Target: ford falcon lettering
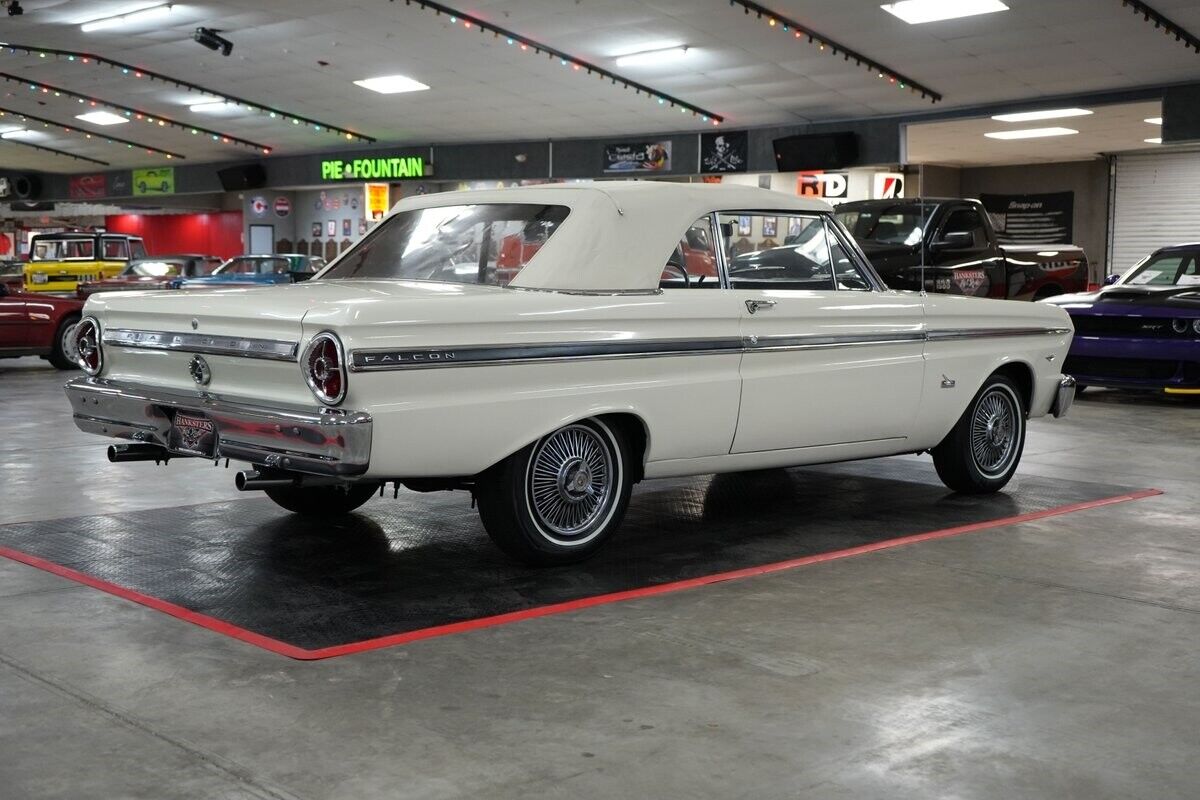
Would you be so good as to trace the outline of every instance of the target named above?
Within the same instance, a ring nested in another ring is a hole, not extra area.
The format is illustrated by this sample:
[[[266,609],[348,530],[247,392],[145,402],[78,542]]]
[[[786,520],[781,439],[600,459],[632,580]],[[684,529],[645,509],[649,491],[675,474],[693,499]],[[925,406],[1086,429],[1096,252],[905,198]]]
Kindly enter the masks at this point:
[[[1058,372],[1072,340],[1071,318],[1057,307],[888,290],[826,203],[745,186],[635,183],[531,187],[407,197],[366,237],[308,282],[276,286],[94,294],[74,337],[84,375],[66,386],[78,428],[123,441],[109,448],[113,461],[165,461],[182,455],[247,462],[237,488],[262,491],[287,510],[306,515],[348,514],[389,483],[419,491],[465,488],[478,503],[485,530],[504,551],[529,564],[561,564],[590,556],[618,529],[636,481],[661,477],[772,468],[930,451],[943,482],[959,492],[994,492],[1006,485],[1020,462],[1028,418],[1067,412],[1075,383]],[[747,221],[764,236],[734,238]]]

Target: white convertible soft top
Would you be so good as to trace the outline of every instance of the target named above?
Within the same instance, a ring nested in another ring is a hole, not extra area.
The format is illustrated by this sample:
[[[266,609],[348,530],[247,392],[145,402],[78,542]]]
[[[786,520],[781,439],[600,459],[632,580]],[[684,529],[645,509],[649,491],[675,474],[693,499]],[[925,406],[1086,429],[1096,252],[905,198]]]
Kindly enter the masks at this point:
[[[543,185],[506,189],[442,193],[407,197],[396,204],[391,214],[423,208],[498,203],[525,203],[567,206],[570,210],[567,219],[511,283],[513,287],[572,290],[650,290],[658,287],[663,266],[689,226],[699,218],[714,211],[783,213],[799,211],[831,211],[830,206],[822,201],[747,186],[716,184],[611,181]]]

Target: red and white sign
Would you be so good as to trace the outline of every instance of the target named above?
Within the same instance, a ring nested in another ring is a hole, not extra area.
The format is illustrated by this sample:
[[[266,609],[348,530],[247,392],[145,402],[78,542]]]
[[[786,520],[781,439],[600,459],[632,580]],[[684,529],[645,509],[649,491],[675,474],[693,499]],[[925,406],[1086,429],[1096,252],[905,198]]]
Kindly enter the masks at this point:
[[[904,177],[902,173],[875,173],[874,177],[872,198],[877,199],[895,199],[904,197]]]
[[[807,171],[798,173],[797,184],[797,195],[802,196],[836,199],[848,197],[849,179],[849,174],[840,172]]]
[[[278,196],[274,202],[274,211],[277,216],[282,217],[287,217],[291,211],[291,203],[290,199],[284,196]]]
[[[251,211],[256,216],[264,216],[267,212],[268,208],[266,199],[262,196],[256,196],[251,199]]]
[[[92,199],[106,196],[106,176],[102,174],[86,175],[69,177],[68,190],[68,196],[72,199]]]

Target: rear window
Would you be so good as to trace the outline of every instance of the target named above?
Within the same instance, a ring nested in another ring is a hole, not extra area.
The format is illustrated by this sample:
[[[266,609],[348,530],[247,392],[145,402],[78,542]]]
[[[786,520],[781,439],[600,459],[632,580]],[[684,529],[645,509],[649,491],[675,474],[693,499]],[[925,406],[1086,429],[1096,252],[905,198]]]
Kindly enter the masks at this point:
[[[34,240],[31,256],[31,261],[44,261],[73,259],[86,260],[95,260],[95,239],[91,237],[83,238]]]
[[[569,208],[559,205],[517,204],[479,204],[427,208],[403,212],[390,217],[359,245],[348,253],[321,277],[326,278],[399,279],[494,285],[504,286],[510,282],[550,238],[569,214]]]

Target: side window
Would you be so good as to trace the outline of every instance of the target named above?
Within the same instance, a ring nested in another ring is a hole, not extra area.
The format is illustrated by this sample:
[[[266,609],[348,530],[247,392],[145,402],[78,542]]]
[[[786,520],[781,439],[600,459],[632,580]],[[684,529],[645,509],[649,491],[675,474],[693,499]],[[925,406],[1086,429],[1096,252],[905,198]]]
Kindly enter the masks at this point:
[[[146,257],[146,251],[144,243],[141,239],[130,241],[130,258],[142,258]]]
[[[838,290],[872,291],[872,282],[864,275],[859,266],[845,249],[832,230],[827,230],[831,258]]]
[[[104,238],[102,241],[102,260],[128,260],[129,256],[128,241],[123,239]]]
[[[721,213],[719,217],[723,230],[729,232],[726,241],[730,286],[735,289],[776,289],[833,290],[834,285],[829,246],[822,217],[818,215],[798,214],[757,214]]]
[[[713,231],[710,217],[702,217],[692,224],[668,257],[660,279],[660,288],[666,289],[699,288],[719,288],[720,284],[717,267],[715,243],[716,239]]]
[[[967,232],[972,235],[972,249],[982,249],[987,246],[987,240],[986,231],[982,217],[975,209],[967,208],[961,208],[951,212],[942,228],[943,236],[950,233]]]

